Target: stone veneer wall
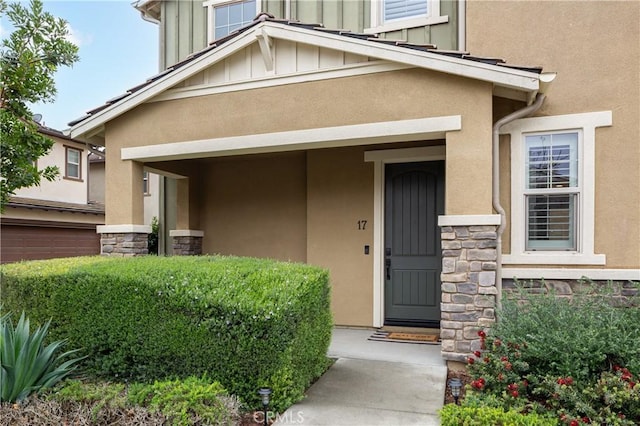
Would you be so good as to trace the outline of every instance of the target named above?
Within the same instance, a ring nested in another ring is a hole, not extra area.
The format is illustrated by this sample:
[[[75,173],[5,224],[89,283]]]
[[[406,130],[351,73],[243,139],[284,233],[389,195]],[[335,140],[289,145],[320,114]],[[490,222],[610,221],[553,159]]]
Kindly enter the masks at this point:
[[[441,226],[441,240],[443,261],[441,278],[442,286],[441,323],[441,350],[443,358],[447,360],[464,362],[470,353],[480,349],[481,343],[477,331],[493,324],[495,320],[495,312],[497,289],[495,285],[497,252],[497,226],[491,225],[480,226]]]
[[[591,286],[605,286],[611,284],[611,289],[613,299],[618,300],[621,305],[629,302],[631,297],[640,297],[640,290],[630,281],[592,281],[587,279],[575,280],[549,280],[539,279],[535,280],[528,279],[524,280],[520,280],[518,284],[526,293],[541,294],[552,292],[559,298],[571,298],[574,294],[581,293],[581,294],[588,293]],[[518,297],[518,286],[514,280],[503,278],[503,291],[506,297],[513,298]]]
[[[144,233],[103,233],[101,236],[101,255],[110,256],[135,256],[148,254],[148,234]]]
[[[173,236],[173,255],[198,255],[202,254],[202,249],[203,237],[197,236]]]

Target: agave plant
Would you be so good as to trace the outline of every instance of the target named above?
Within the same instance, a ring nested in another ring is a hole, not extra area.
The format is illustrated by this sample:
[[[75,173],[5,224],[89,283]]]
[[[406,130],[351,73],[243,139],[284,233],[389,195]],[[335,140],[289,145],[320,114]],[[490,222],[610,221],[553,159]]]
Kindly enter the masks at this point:
[[[57,341],[45,347],[44,341],[47,334],[50,321],[39,327],[31,335],[29,320],[23,312],[15,328],[8,313],[0,316],[0,402],[18,402],[26,398],[32,393],[52,386],[70,374],[76,368],[77,364],[82,358],[75,358],[62,361],[79,350],[68,351],[56,356],[56,352],[64,345],[66,341]]]

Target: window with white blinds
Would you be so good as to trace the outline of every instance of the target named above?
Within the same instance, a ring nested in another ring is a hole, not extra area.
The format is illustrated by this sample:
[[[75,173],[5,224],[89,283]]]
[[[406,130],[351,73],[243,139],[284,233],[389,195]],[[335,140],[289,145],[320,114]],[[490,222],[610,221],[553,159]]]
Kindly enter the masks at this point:
[[[565,133],[548,133],[525,136],[526,152],[525,206],[526,214],[526,250],[577,250],[578,202],[580,191],[578,176],[578,143],[579,135],[576,131]]]
[[[383,18],[385,22],[395,20],[401,19],[422,17],[428,15],[428,0],[383,0]]]
[[[377,34],[413,28],[424,27],[448,23],[450,18],[446,15],[441,15],[440,7],[444,0],[370,0],[370,8],[371,16],[369,28],[365,28],[364,32],[368,34]]]
[[[510,135],[510,154],[511,164],[510,233],[509,252],[503,254],[502,265],[606,265],[606,255],[595,253],[595,194],[598,185],[596,181],[596,128],[613,126],[612,111],[595,111],[582,113],[523,118],[512,121],[501,128],[500,133]],[[599,142],[605,153],[607,139],[603,137]]]

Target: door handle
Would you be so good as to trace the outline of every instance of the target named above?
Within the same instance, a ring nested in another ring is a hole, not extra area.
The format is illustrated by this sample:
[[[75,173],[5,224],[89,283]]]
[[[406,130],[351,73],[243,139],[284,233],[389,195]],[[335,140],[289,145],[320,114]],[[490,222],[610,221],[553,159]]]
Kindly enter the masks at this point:
[[[391,278],[390,270],[391,264],[391,260],[390,258],[386,258],[385,260],[386,278],[388,280],[392,279]]]

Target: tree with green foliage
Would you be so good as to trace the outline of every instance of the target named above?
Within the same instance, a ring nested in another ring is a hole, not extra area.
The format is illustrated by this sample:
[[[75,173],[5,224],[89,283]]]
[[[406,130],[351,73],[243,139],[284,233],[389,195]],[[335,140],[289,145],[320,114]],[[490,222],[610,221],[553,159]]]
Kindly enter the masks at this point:
[[[0,43],[0,212],[16,189],[38,185],[42,178],[53,181],[59,172],[57,167],[48,167],[38,170],[36,160],[49,152],[53,145],[53,141],[38,132],[38,124],[34,122],[28,104],[40,102],[53,102],[56,94],[54,75],[60,66],[70,66],[79,59],[77,46],[67,40],[69,30],[66,21],[43,10],[42,0],[31,0],[28,6],[18,1],[9,3],[4,0],[0,0],[0,17],[6,16],[14,31]]]

